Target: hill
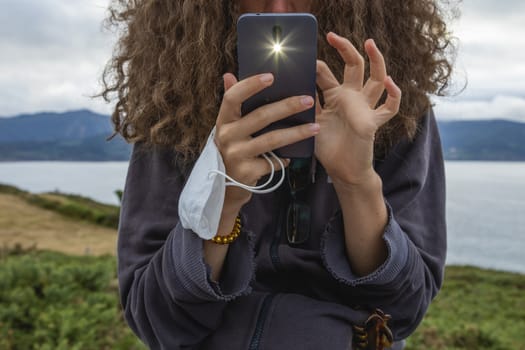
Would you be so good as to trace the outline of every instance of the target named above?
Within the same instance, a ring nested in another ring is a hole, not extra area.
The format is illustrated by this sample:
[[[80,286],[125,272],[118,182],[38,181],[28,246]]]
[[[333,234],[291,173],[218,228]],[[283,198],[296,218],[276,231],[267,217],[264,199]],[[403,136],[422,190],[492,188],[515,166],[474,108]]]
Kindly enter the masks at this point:
[[[86,110],[80,110],[63,113],[42,113],[5,118],[0,118],[0,161],[22,161],[45,160],[76,161],[125,161],[130,159],[131,147],[119,135],[110,141],[105,141],[112,133],[112,126],[109,117]]]
[[[0,191],[0,314],[0,349],[27,349],[38,343],[42,349],[144,349],[123,320],[117,292],[115,257],[107,254],[115,254],[116,231],[87,221],[74,219],[67,214],[45,209],[25,197],[33,195],[5,185]],[[525,275],[461,266],[447,266],[443,288],[431,305],[421,325],[408,340],[406,350],[483,349],[525,349],[525,341],[522,335],[525,328]],[[44,194],[50,201],[70,201],[111,213],[115,209],[65,194]],[[55,251],[65,252],[73,255],[64,255]],[[27,248],[36,245],[36,249]]]
[[[112,133],[112,127],[109,117],[85,110],[62,113],[42,113],[4,118],[0,118],[0,161],[60,160],[65,161],[128,161],[131,153],[131,146],[118,136],[109,141],[105,141]],[[438,125],[441,134],[445,159],[450,160],[518,161],[525,161],[525,123],[514,122],[502,120],[481,120],[479,121],[439,121]]]
[[[129,160],[131,151],[131,146],[118,136],[109,141],[106,140],[107,134],[102,134],[85,138],[73,139],[65,139],[50,141],[30,141],[0,142],[0,161],[48,161],[52,160],[67,161],[125,161]]]
[[[4,143],[25,141],[26,142],[35,142],[65,140],[74,140],[83,139],[100,135],[110,136],[112,132],[112,127],[108,116],[95,113],[88,110],[79,110],[62,113],[46,113],[26,114],[8,118],[0,118],[0,142]]]
[[[502,120],[488,120],[486,121],[459,121],[439,122],[438,125],[440,130],[445,158],[448,160],[478,160],[509,161],[525,161],[525,123],[514,122]]]
[[[59,251],[65,253],[79,255],[87,254],[92,255],[115,254],[116,248],[116,235],[118,222],[119,208],[114,206],[102,204],[83,197],[59,193],[53,193],[35,194],[20,190],[16,187],[0,184],[0,250],[17,246],[21,249],[27,249],[31,247],[48,250]]]

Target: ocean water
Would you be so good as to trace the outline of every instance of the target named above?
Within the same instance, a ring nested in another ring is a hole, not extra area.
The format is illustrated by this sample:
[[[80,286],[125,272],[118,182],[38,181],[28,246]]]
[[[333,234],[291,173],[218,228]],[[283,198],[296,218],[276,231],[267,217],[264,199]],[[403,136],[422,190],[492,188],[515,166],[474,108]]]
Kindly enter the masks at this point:
[[[37,161],[33,162],[0,162],[0,183],[13,185],[28,191],[38,193],[58,190],[65,193],[77,194],[92,198],[98,201],[111,204],[119,204],[118,198],[114,192],[124,188],[128,162],[70,162]]]
[[[525,162],[446,162],[447,188],[448,264],[466,264],[489,268],[525,273]],[[105,203],[118,204],[118,198],[113,192],[118,189],[123,190],[128,162],[0,162],[0,183],[8,183],[32,192],[58,191],[83,195]]]
[[[448,264],[470,264],[478,266],[525,273],[525,162],[446,162],[447,190]]]

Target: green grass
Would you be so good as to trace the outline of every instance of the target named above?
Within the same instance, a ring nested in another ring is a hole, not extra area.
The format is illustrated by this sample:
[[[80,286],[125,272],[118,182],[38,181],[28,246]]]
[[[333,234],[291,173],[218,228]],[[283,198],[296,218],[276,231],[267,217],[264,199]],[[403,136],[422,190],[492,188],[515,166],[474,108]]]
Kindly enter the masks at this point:
[[[409,338],[407,350],[418,349],[504,349],[521,350],[525,349],[525,275],[515,274],[469,267],[452,266],[447,268],[444,287],[432,304],[425,318],[415,334]]]
[[[29,349],[145,349],[124,322],[119,305],[116,277],[116,263],[114,257],[77,257],[50,252],[29,250],[19,247],[4,249],[0,248],[0,350]],[[427,349],[431,350],[456,349],[473,350],[494,349],[525,350],[525,275],[469,267],[447,266],[444,287],[432,304],[422,324],[408,340],[406,350]],[[118,218],[118,207],[104,205],[83,197],[58,193],[32,194],[13,187],[0,184],[0,193],[16,194],[30,203],[59,212],[65,216],[79,218],[115,228]]]
[[[75,257],[52,252],[38,251],[23,252],[19,250],[0,254],[0,349],[10,350],[19,349],[61,350],[80,349],[84,350],[119,349],[145,349],[124,322],[119,305],[115,258],[108,256],[96,258],[92,257]]]
[[[18,250],[0,253],[0,349],[145,349],[124,322],[119,304],[116,277],[115,257],[75,257],[52,252]],[[409,339],[406,350],[421,349],[525,349],[525,276],[521,275],[480,269],[472,267],[448,267],[444,288],[434,302],[419,329]]]
[[[22,198],[31,204],[39,207],[57,212],[67,217],[83,220],[103,226],[113,228],[118,228],[119,212],[119,207],[117,206],[99,203],[89,198],[76,195],[55,192],[40,194],[34,194],[19,189],[13,186],[0,184],[0,193],[16,195]],[[116,194],[120,199],[121,191],[116,191]]]

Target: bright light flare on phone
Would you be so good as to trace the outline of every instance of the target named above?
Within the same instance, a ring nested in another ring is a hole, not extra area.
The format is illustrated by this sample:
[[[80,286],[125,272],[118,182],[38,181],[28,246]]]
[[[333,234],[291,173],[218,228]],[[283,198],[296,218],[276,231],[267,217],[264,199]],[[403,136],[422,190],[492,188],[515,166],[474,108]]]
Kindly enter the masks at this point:
[[[285,61],[289,59],[289,54],[293,52],[299,50],[293,46],[293,43],[298,40],[294,39],[298,34],[291,31],[286,35],[268,36],[266,42],[263,47],[266,52],[266,60],[272,59],[278,62]]]

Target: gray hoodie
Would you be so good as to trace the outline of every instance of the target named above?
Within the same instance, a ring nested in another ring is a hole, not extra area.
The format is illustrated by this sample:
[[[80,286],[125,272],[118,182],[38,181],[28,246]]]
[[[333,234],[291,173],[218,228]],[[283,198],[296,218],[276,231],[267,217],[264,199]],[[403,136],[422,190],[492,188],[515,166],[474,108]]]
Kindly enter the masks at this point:
[[[142,143],[135,144],[129,167],[122,203],[118,242],[118,270],[121,301],[127,322],[133,331],[152,349],[287,349],[350,349],[353,335],[352,325],[362,325],[373,310],[378,307],[392,316],[389,325],[396,341],[393,348],[402,348],[403,340],[415,330],[442,284],[446,251],[445,188],[444,166],[440,140],[433,111],[429,110],[421,120],[415,140],[399,142],[383,160],[375,160],[374,167],[383,180],[383,191],[390,218],[383,236],[388,248],[388,259],[372,274],[360,277],[354,274],[345,253],[343,221],[336,194],[323,169],[318,164],[315,182],[307,189],[306,200],[312,209],[311,234],[307,242],[297,246],[289,246],[283,231],[284,213],[290,200],[286,185],[271,194],[256,195],[241,209],[242,235],[231,244],[224,265],[220,281],[214,283],[203,257],[203,242],[194,232],[183,229],[178,220],[178,200],[185,178],[171,151],[158,147],[148,148]]]

